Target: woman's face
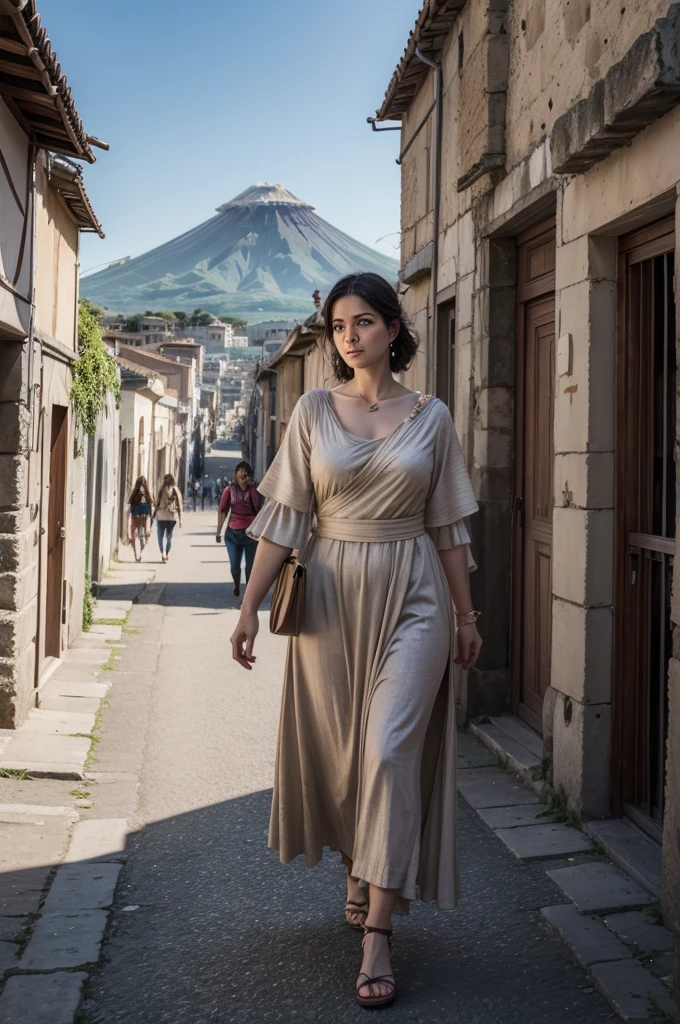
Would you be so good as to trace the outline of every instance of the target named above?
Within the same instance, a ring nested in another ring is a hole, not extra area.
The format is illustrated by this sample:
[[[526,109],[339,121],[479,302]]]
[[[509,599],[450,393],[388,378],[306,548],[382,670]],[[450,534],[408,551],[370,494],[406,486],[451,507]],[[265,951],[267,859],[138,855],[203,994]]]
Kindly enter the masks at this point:
[[[340,299],[335,303],[332,322],[334,343],[339,354],[346,364],[355,370],[364,369],[389,358],[389,345],[397,336],[400,322],[396,320],[388,326],[380,315],[363,299],[356,295],[349,295]]]
[[[241,468],[235,473],[237,485],[243,490],[245,490],[250,486],[251,482],[251,478],[249,474],[245,468]]]

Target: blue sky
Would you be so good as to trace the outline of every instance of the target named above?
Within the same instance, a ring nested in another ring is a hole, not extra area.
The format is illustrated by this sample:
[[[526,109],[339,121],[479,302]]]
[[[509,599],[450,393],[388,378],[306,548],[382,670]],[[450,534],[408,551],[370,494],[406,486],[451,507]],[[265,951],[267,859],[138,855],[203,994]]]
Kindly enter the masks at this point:
[[[420,0],[345,0],[341,3],[321,3],[305,0],[201,0],[200,4],[176,0],[38,0],[38,8],[69,82],[87,132],[111,143],[110,153],[99,151],[96,165],[85,168],[86,186],[108,237],[82,236],[82,269],[146,251],[209,218],[217,207],[251,184],[279,182],[315,207],[320,216],[368,245],[399,228],[399,132],[372,133],[366,121],[380,103],[417,16]],[[397,235],[376,247],[396,257]]]

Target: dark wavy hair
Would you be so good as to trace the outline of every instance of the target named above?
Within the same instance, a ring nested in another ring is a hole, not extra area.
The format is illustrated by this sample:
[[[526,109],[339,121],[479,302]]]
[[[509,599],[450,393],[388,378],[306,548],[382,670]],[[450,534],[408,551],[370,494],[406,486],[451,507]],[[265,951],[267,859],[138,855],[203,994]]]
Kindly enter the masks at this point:
[[[349,295],[357,295],[382,317],[386,325],[390,325],[397,319],[400,325],[398,334],[390,346],[390,372],[395,373],[408,369],[416,353],[418,345],[418,338],[401,306],[397,293],[389,282],[377,274],[370,272],[360,272],[345,276],[334,285],[326,299],[323,310],[325,340],[330,346],[331,361],[336,379],[345,382],[354,378],[354,369],[343,360],[334,342],[332,321],[334,306],[338,300]]]
[[[236,480],[236,474],[239,470],[244,469],[251,478],[251,480],[254,476],[253,470],[249,462],[242,460],[236,466],[233,473],[233,477],[234,483]]]

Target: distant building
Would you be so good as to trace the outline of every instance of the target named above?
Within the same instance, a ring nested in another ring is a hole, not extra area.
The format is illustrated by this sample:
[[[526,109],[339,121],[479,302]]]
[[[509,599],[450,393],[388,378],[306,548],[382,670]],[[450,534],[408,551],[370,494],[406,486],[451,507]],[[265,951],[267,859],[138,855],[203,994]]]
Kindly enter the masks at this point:
[[[295,321],[266,321],[261,323],[249,324],[245,329],[248,339],[248,344],[252,346],[257,344],[261,344],[266,341],[276,341],[280,344],[285,341],[289,334],[296,326]]]

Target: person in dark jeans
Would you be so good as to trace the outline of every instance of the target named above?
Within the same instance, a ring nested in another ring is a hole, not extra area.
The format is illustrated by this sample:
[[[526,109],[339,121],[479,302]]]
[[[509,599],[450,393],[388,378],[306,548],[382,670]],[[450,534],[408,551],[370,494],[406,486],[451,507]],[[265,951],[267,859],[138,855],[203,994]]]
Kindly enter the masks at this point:
[[[158,498],[155,516],[157,521],[158,541],[163,563],[168,562],[171,548],[173,530],[178,521],[181,528],[183,505],[180,491],[175,484],[174,476],[166,473]]]
[[[234,596],[240,596],[241,566],[244,554],[246,563],[246,585],[249,579],[257,547],[257,541],[247,536],[247,530],[264,504],[264,500],[257,490],[253,480],[253,472],[249,463],[242,461],[236,467],[233,482],[227,484],[222,493],[219,508],[216,541],[220,543],[222,530],[225,520],[230,513],[229,521],[225,535],[225,542],[229,556],[231,572],[234,585]]]

